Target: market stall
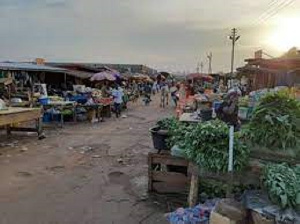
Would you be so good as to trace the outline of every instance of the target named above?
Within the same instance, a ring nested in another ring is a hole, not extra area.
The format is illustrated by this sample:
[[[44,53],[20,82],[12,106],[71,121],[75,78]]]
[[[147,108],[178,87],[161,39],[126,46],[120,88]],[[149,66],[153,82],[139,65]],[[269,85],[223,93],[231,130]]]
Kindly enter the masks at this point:
[[[300,223],[300,213],[299,209],[300,203],[300,174],[299,170],[300,160],[299,134],[300,104],[290,92],[285,90],[268,92],[258,100],[248,125],[242,128],[241,132],[233,135],[233,128],[228,127],[224,122],[217,120],[207,121],[195,123],[191,122],[181,122],[173,118],[164,119],[158,122],[156,128],[156,133],[151,133],[155,144],[155,134],[159,135],[164,130],[165,151],[160,149],[157,155],[149,154],[149,176],[150,190],[167,193],[182,192],[189,190],[188,201],[190,208],[181,209],[167,215],[171,224],[184,223],[190,223],[196,217],[193,212],[199,207],[204,208],[199,202],[207,201],[207,195],[211,199],[228,197],[233,204],[220,199],[206,215],[197,216],[197,220],[209,221],[213,224],[226,223],[245,223],[251,219],[253,224],[266,223],[275,224],[275,219],[280,223]],[[233,211],[234,215],[225,211]]]
[[[66,111],[70,111],[70,113],[67,113],[73,117],[73,121],[76,121],[76,113],[75,109],[76,105],[74,101],[51,101],[46,104],[43,105],[43,111],[51,116],[51,120],[59,122],[61,128],[62,127],[63,127],[64,121],[64,117],[66,114],[67,116]]]
[[[39,137],[42,133],[41,113],[41,109],[37,108],[26,108],[10,107],[6,108],[8,109],[4,109],[0,110],[0,127],[2,126],[6,127],[7,133],[8,134],[12,133],[10,132],[12,131],[29,132],[37,132]],[[29,121],[35,121],[36,123],[36,127],[34,128],[22,127],[18,125],[21,123],[31,122]]]

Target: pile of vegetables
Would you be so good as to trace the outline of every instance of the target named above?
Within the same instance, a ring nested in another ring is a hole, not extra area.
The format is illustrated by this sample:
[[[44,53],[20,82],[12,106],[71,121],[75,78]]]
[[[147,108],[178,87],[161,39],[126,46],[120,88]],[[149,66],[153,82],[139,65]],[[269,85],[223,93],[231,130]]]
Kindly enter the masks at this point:
[[[252,143],[257,145],[264,146],[270,149],[275,150],[285,150],[291,148],[299,148],[300,132],[300,103],[296,100],[292,98],[285,92],[277,92],[268,94],[263,98],[261,100],[258,106],[254,111],[246,133],[246,137]]]
[[[244,96],[239,98],[239,103],[238,103],[240,107],[248,107],[249,103],[249,96]]]
[[[266,166],[263,177],[263,182],[266,189],[268,193],[270,199],[273,203],[277,204],[282,208],[300,208],[300,166],[290,167],[284,164],[274,164]]]
[[[158,126],[160,130],[172,131],[173,130],[177,128],[178,124],[178,120],[174,117],[167,117],[169,118],[165,118],[160,120],[156,123],[156,126]]]
[[[205,170],[217,172],[226,172],[228,168],[228,159],[229,127],[223,122],[219,120],[209,121],[193,125],[178,124],[178,126],[176,130],[171,131],[171,136],[169,140],[169,145],[176,145],[183,151],[183,155],[189,160],[194,162],[198,165]],[[235,150],[234,161],[234,171],[240,171],[247,165],[249,153],[247,146],[241,142],[236,135],[234,146]]]

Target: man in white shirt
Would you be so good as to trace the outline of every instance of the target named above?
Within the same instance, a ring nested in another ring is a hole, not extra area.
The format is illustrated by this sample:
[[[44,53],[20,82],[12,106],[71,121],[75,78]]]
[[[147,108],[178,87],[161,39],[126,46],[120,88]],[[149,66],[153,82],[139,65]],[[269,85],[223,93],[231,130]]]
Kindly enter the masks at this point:
[[[124,97],[123,89],[116,84],[113,90],[112,89],[112,94],[114,102],[114,107],[116,115],[117,118],[121,116],[121,106],[123,102],[123,95]]]

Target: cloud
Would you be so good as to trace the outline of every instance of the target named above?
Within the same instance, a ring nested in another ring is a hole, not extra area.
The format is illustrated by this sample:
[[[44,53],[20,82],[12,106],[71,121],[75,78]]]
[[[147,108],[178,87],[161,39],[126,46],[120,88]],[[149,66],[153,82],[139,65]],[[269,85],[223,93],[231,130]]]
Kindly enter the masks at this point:
[[[0,22],[0,41],[1,55],[0,60],[25,60],[40,56],[44,57],[48,60],[125,63],[139,63],[152,65],[157,67],[188,68],[194,68],[199,60],[206,61],[206,53],[212,51],[214,55],[213,62],[213,67],[216,71],[229,69],[230,55],[230,42],[227,38],[232,27],[237,26],[242,37],[237,45],[237,65],[243,64],[244,57],[250,57],[257,48],[263,45],[261,41],[268,31],[260,24],[253,27],[253,21],[268,8],[269,0],[254,1],[242,0],[232,0],[225,3],[221,0],[204,1],[200,0],[128,0],[124,1],[106,0],[0,0],[0,11],[2,18]]]

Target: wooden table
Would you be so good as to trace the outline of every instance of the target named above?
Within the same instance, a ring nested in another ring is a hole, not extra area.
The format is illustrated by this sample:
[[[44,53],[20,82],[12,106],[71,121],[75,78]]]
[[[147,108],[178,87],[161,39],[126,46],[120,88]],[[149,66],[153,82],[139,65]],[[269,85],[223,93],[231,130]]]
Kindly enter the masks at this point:
[[[95,110],[96,114],[96,118],[97,118],[99,122],[102,121],[104,121],[103,110],[103,105],[101,104],[94,104],[92,105],[76,105],[76,108],[85,108],[87,110]]]
[[[40,108],[26,108],[14,107],[10,107],[6,110],[0,110],[0,126],[5,126],[7,131],[7,134],[10,135],[12,130],[13,131],[18,131],[23,132],[21,131],[30,132],[37,132],[39,137],[42,133],[41,110]],[[36,127],[34,128],[20,127],[14,127],[15,124],[24,123],[24,122],[28,122],[30,121],[36,121]]]
[[[197,119],[193,116],[193,113],[184,113],[180,116],[179,121],[182,122],[197,123],[201,122],[201,118]]]
[[[52,101],[54,102],[50,102],[46,105],[43,105],[44,113],[47,110],[52,108],[57,110],[60,111],[60,127],[63,127],[64,121],[63,110],[68,109],[72,110],[73,114],[73,121],[76,121],[76,115],[75,111],[76,105],[75,107],[75,102],[71,101]]]

